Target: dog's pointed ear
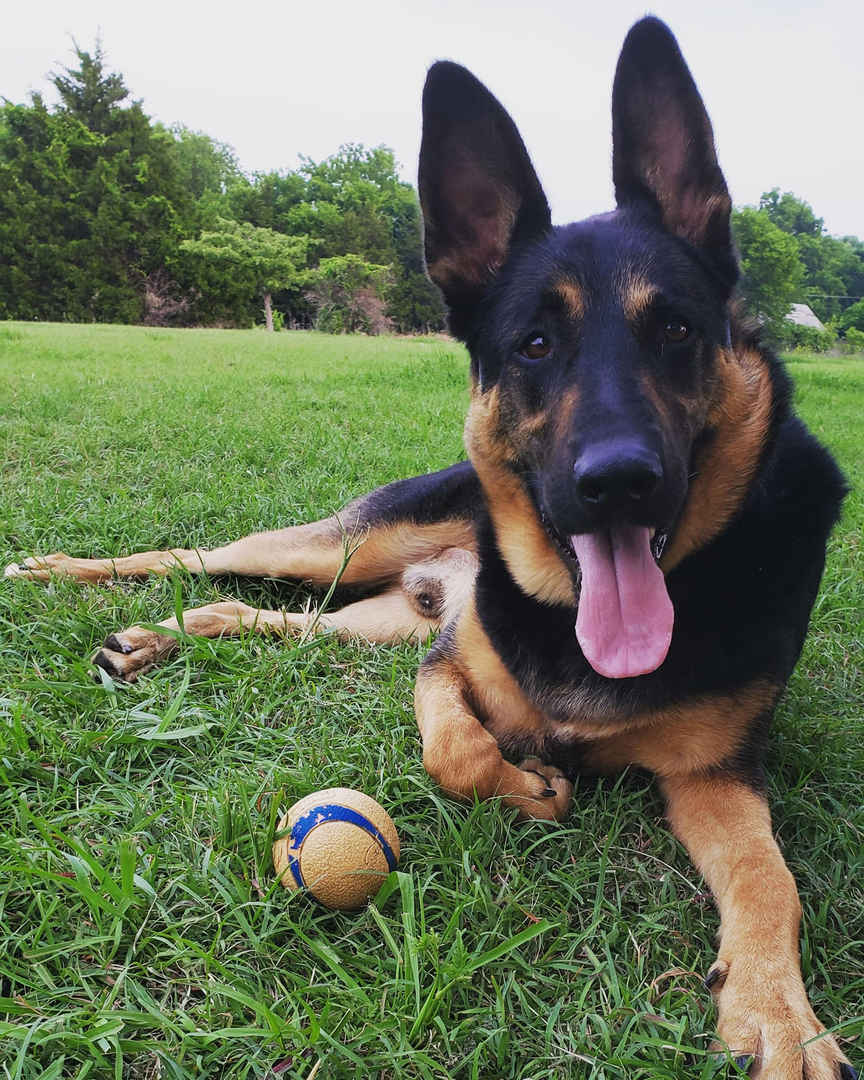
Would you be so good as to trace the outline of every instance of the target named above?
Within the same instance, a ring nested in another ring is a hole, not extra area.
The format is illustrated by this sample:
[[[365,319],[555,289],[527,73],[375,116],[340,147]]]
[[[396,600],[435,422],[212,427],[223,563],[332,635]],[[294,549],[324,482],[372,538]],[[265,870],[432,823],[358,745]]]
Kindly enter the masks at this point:
[[[711,124],[700,95],[676,41],[666,25],[652,16],[636,22],[626,37],[617,66],[613,91],[613,178],[619,207],[649,202],[658,207],[664,224],[674,233],[705,250],[733,280],[736,274],[730,227],[731,199],[716,156]]]
[[[419,191],[424,221],[426,266],[433,281],[441,288],[450,310],[450,329],[458,336],[464,336],[472,309],[504,261],[514,241],[541,236],[552,225],[548,203],[515,124],[496,98],[468,70],[452,62],[437,62],[429,69],[423,95],[423,128],[419,172]]]

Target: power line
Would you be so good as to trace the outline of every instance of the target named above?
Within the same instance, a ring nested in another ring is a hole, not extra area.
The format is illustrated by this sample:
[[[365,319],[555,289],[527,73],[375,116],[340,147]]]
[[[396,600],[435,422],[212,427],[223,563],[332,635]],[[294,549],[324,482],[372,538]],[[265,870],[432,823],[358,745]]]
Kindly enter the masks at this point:
[[[860,300],[864,299],[864,296],[847,296],[831,294],[827,294],[808,292],[807,295],[811,298],[830,298],[854,300]]]

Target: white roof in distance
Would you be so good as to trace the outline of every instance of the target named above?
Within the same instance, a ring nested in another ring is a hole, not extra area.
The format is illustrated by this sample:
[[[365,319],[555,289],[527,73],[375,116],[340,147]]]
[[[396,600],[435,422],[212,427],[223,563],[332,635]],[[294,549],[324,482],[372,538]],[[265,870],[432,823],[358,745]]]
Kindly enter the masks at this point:
[[[798,325],[811,327],[822,330],[825,329],[824,325],[817,317],[809,306],[805,304],[793,304],[790,311],[787,316],[788,320]]]

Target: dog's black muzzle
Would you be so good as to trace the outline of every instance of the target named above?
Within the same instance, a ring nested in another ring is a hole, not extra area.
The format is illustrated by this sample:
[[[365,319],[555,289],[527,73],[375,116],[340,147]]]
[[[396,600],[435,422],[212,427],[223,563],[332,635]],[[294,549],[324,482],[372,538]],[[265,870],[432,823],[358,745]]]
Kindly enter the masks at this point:
[[[576,496],[582,511],[596,519],[628,519],[634,511],[640,515],[655,498],[664,476],[664,471],[659,455],[648,447],[637,442],[611,442],[591,445],[578,457],[573,470]]]
[[[562,536],[594,532],[618,523],[647,527],[658,533],[667,531],[674,521],[686,493],[686,471],[675,455],[664,455],[647,441],[625,438],[589,442],[582,446],[568,468],[563,461],[538,486],[539,501],[547,517]]]

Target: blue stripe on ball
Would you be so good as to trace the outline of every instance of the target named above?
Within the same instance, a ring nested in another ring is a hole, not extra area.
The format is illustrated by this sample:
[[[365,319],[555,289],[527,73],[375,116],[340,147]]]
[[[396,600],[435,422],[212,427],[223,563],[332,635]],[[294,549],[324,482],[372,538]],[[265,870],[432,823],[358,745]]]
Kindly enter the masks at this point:
[[[386,839],[373,823],[363,815],[353,809],[337,804],[321,804],[304,812],[292,825],[289,845],[289,868],[298,886],[304,888],[306,884],[303,878],[300,863],[300,850],[304,841],[311,831],[319,825],[331,821],[344,821],[360,827],[375,839],[381,848],[391,872],[397,868],[397,859]],[[298,852],[296,856],[290,854],[292,848]]]

